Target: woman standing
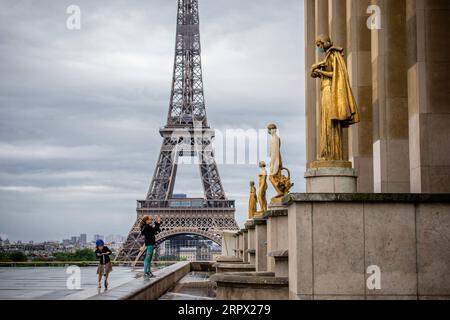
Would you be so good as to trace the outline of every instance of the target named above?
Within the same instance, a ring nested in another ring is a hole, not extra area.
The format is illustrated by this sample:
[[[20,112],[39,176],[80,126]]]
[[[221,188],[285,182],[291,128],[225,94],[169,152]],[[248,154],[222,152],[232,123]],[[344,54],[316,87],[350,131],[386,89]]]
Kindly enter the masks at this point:
[[[149,277],[153,277],[151,270],[151,264],[156,240],[155,238],[156,234],[160,232],[160,228],[161,220],[160,216],[156,216],[156,221],[153,226],[153,216],[145,216],[142,220],[140,226],[141,230],[141,234],[145,237],[145,242],[146,250],[144,262],[144,274]]]

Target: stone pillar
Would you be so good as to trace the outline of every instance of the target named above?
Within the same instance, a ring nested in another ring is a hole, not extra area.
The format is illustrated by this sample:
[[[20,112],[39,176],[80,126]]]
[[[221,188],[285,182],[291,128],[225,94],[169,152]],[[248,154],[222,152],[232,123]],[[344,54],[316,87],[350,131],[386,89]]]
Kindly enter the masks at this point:
[[[409,144],[411,188],[412,193],[450,193],[450,148],[447,143],[450,139],[450,92],[449,87],[450,61],[450,38],[448,33],[450,29],[450,1],[407,0],[408,54],[408,74]]]
[[[315,62],[315,40],[316,36],[315,27],[315,0],[304,0],[305,42],[305,48],[306,52],[305,57],[305,112],[306,136],[307,168],[310,163],[316,160],[317,151],[317,147],[316,114],[316,80],[310,77],[308,73],[311,67]]]
[[[231,257],[235,255],[237,246],[236,248],[235,232],[227,231],[229,232],[225,231],[222,234],[222,256]]]
[[[248,252],[248,231],[247,229],[243,229],[242,231],[243,239],[243,261],[244,263],[248,263],[249,261]]]
[[[328,35],[330,34],[329,25],[329,0],[315,0],[315,22],[316,36],[323,35]],[[316,50],[317,55],[316,59],[317,58],[319,57],[318,53]]]
[[[248,261],[249,263],[254,265],[256,261],[255,260],[256,251],[255,242],[256,235],[255,232],[255,224],[252,219],[245,224],[245,227],[248,231],[247,236],[248,234],[248,250],[247,248]]]
[[[328,6],[329,10],[329,24],[330,36],[333,41],[336,45],[341,47],[346,48],[347,42],[347,32],[346,34],[347,27],[346,14],[347,16],[346,9],[346,0],[328,0],[329,2]]]
[[[286,206],[279,206],[270,208],[266,215],[267,219],[267,263],[269,272],[275,272],[275,277],[288,277],[288,249],[289,245],[288,238],[288,212]]]
[[[235,240],[235,248],[234,253],[235,251],[235,256],[238,258],[240,258],[239,249],[239,235],[237,232],[234,236]]]
[[[329,21],[328,17],[329,15],[328,0],[315,0],[315,7],[314,11],[315,21],[315,33],[314,40],[310,43],[305,43],[309,47],[305,50],[314,50],[314,54],[312,56],[314,61],[308,65],[306,69],[308,73],[305,75],[309,77],[309,75],[311,66],[315,63],[322,60],[323,58],[322,54],[320,54],[315,45],[315,41],[318,35],[329,35]],[[308,163],[308,169],[312,161],[318,159],[318,153],[320,141],[320,118],[319,120],[320,113],[317,111],[320,110],[321,94],[321,89],[317,79],[312,79],[315,83],[315,102],[314,111],[315,117],[314,121],[315,133],[315,150],[314,159]],[[307,17],[305,20],[306,21],[310,20]],[[308,22],[306,22],[307,26],[308,28]],[[307,56],[310,54],[307,52]]]
[[[329,34],[334,44],[339,47],[346,48],[347,44],[347,36],[346,29],[347,31],[346,10],[346,0],[328,0],[329,16]],[[349,159],[349,131],[346,127],[343,130],[343,149],[344,159]],[[348,53],[346,49],[343,53],[347,56]]]
[[[267,227],[265,219],[255,219],[255,235],[256,233],[255,244],[256,257],[255,266],[257,272],[262,272],[267,271]]]
[[[239,231],[238,236],[238,257],[242,259],[243,259],[243,236],[242,231]]]
[[[406,0],[373,0],[374,4],[379,6],[381,10],[381,29],[372,30],[372,79],[373,93],[372,97],[374,134],[373,154],[374,160],[374,191],[385,193],[410,193],[409,148],[407,79],[406,17]]]
[[[361,122],[349,128],[349,157],[358,173],[357,192],[368,193],[374,192],[373,166],[373,135],[372,112],[372,81],[371,58],[371,31],[367,26],[367,8],[371,5],[371,0],[346,0],[347,32],[347,63],[350,81],[352,88],[361,116]],[[337,42],[337,46],[342,46]]]

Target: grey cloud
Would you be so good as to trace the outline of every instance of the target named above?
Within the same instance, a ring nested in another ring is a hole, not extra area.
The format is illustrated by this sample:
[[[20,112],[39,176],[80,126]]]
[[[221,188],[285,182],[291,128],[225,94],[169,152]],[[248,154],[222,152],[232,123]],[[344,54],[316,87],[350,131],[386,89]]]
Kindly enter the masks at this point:
[[[126,234],[134,221],[136,200],[144,197],[153,173],[161,142],[158,129],[165,124],[171,85],[176,15],[176,0],[114,0],[110,1],[64,0],[0,0],[0,233],[9,235],[11,239],[34,240],[61,239],[71,234],[117,233]],[[304,109],[302,0],[200,0],[200,6],[205,94],[209,123],[222,131],[228,128],[260,129],[270,122],[278,122],[282,134],[285,163],[292,171],[296,191],[303,191],[304,151]],[[237,221],[242,224],[246,218],[248,181],[256,179],[258,167],[246,165],[220,165],[219,169],[228,197],[237,200]],[[176,191],[188,190],[191,196],[201,196],[198,168],[182,167],[177,178]],[[82,30],[69,32],[66,27],[66,8],[73,4],[80,5],[82,12]]]

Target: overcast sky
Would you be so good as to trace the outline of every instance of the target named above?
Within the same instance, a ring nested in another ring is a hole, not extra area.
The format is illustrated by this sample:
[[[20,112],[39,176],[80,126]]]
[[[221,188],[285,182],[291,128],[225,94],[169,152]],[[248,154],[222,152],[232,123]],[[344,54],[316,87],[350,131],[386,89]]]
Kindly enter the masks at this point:
[[[136,217],[136,199],[144,199],[154,170],[161,143],[159,128],[165,124],[171,88],[176,22],[176,0],[110,0],[106,1],[64,0],[0,0],[0,234],[14,240],[57,240],[87,232],[89,240],[95,234],[127,234]],[[304,192],[305,149],[304,104],[303,0],[200,0],[200,10],[203,76],[207,111],[210,125],[216,129],[264,129],[267,123],[274,122],[279,125],[285,165],[291,169],[295,184],[293,191]],[[242,225],[247,217],[248,181],[257,179],[258,166],[229,164],[218,167],[228,198],[237,200],[236,220]],[[184,165],[179,168],[175,192],[202,197],[198,167]],[[81,7],[81,30],[69,31],[66,26],[67,8],[71,3]]]

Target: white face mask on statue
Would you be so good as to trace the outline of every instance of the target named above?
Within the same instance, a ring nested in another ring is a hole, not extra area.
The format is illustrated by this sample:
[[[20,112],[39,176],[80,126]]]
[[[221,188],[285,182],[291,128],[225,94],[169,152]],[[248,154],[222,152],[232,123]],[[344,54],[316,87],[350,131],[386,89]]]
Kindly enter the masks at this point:
[[[321,53],[325,53],[326,52],[324,48],[322,47],[318,47],[318,51]]]

